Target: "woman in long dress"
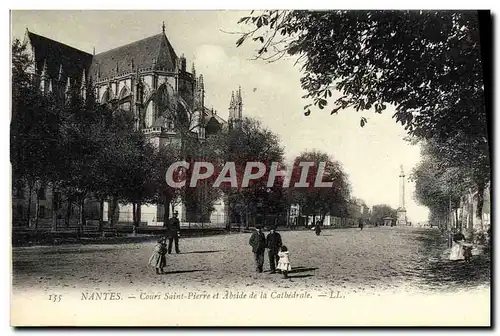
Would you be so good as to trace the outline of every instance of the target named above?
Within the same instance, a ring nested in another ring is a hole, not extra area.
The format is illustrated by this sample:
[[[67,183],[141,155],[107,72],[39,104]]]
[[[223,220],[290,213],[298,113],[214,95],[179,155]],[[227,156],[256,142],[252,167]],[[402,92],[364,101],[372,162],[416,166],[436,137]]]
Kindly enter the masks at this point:
[[[456,233],[453,237],[452,245],[449,258],[451,260],[463,260],[465,259],[464,254],[463,244],[465,241],[465,236],[460,232]]]

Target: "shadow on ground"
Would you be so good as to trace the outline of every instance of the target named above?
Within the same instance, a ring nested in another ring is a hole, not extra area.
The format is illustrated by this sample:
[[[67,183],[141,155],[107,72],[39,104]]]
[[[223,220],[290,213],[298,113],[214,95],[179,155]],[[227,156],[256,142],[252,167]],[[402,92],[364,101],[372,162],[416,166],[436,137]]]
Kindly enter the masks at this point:
[[[290,272],[289,270],[289,274],[300,273],[304,272],[313,271],[319,268],[313,267],[308,268],[306,267],[294,267]]]
[[[55,255],[64,254],[76,254],[74,253],[83,254],[90,254],[103,252],[103,253],[111,251],[116,251],[119,247],[115,248],[84,248],[86,249],[75,248],[56,250],[41,251],[37,252],[42,255],[50,255],[57,254]]]
[[[301,275],[294,275],[288,276],[289,279],[300,278],[304,278],[311,277],[314,275],[308,274],[303,274]]]
[[[162,273],[165,274],[175,274],[188,273],[199,272],[208,271],[206,270],[179,270],[177,271],[169,271]]]

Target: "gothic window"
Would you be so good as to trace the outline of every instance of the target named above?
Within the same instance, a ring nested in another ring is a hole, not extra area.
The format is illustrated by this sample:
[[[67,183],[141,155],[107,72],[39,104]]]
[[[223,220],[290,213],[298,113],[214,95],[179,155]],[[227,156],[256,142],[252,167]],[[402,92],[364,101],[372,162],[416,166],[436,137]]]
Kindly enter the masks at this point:
[[[104,93],[101,99],[101,103],[103,103],[103,104],[107,102],[111,99],[111,95],[109,87]]]
[[[126,86],[124,86],[121,90],[119,96],[119,100],[120,100],[129,96],[130,95],[130,91],[128,87]]]
[[[137,85],[136,94],[136,98],[139,103],[142,103],[144,99],[144,87],[141,81]]]
[[[152,103],[149,103],[146,109],[146,113],[145,118],[146,127],[151,127],[153,123],[153,112]]]

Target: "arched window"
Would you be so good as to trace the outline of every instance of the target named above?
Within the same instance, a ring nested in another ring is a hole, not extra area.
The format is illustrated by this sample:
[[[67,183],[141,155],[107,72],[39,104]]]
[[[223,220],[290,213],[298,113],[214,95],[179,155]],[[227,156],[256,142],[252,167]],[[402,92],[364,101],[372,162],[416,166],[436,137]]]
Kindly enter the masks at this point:
[[[126,86],[124,86],[121,90],[119,94],[119,95],[118,99],[120,100],[125,98],[129,96],[131,93],[130,89]]]
[[[111,100],[111,92],[109,88],[108,87],[102,96],[101,101],[102,104],[106,103]]]
[[[147,106],[145,112],[145,126],[148,128],[152,126],[154,120],[153,115],[153,107],[151,101]]]

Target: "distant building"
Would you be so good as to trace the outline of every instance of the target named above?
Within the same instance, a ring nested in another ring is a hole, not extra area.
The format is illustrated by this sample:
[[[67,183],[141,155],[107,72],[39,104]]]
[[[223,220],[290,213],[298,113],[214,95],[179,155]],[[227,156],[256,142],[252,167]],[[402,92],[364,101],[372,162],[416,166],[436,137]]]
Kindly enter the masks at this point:
[[[383,226],[393,226],[393,218],[391,217],[385,217],[381,219],[383,220]]]

